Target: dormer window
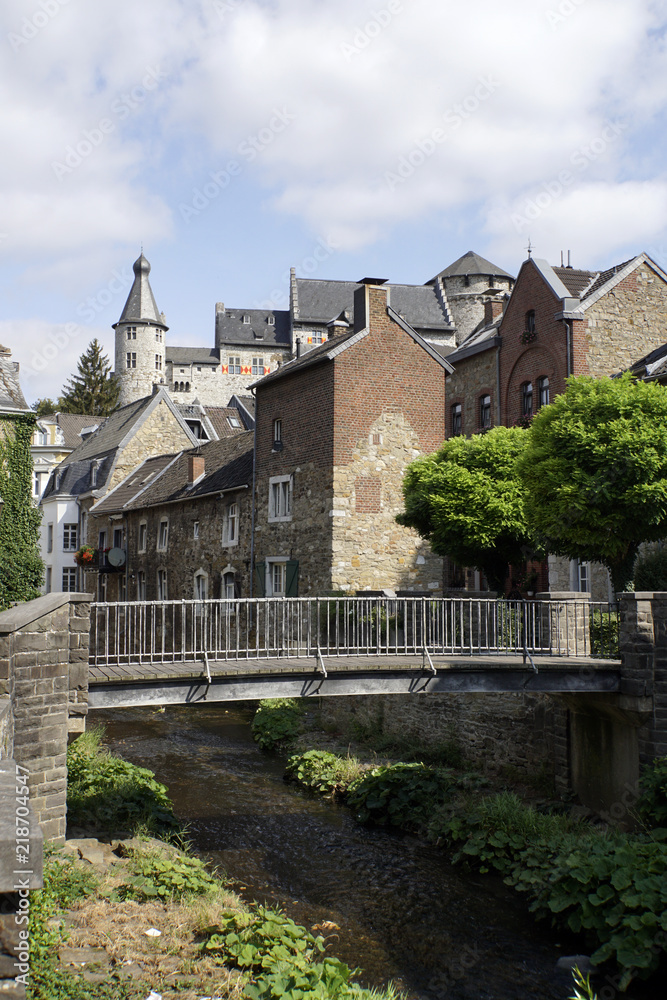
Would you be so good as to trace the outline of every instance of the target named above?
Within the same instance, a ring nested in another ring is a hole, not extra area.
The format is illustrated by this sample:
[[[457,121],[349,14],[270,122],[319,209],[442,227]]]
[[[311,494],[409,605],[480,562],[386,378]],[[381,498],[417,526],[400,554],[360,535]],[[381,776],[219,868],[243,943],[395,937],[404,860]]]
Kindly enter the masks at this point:
[[[243,318],[243,324],[245,325],[249,325],[251,320],[251,319],[250,315],[244,313]]]
[[[241,428],[241,423],[238,417],[233,415],[229,415],[227,419],[229,424],[231,428]]]
[[[270,314],[267,318],[267,324],[271,326],[275,326],[275,316]]]
[[[98,473],[100,462],[96,460],[91,463],[91,469],[90,473],[91,481],[91,488],[97,487]]]

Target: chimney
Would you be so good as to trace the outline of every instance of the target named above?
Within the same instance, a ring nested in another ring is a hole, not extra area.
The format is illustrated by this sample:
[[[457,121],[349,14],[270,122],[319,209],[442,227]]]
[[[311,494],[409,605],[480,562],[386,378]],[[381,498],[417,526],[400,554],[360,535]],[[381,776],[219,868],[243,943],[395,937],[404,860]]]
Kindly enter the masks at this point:
[[[204,475],[205,471],[205,459],[203,455],[199,454],[188,454],[187,458],[188,462],[188,485],[191,485]]]
[[[504,304],[502,300],[490,298],[484,300],[484,321],[487,326],[494,322],[502,313]]]
[[[383,279],[366,277],[360,280],[359,286],[354,293],[354,333],[358,332],[368,326],[372,307],[379,307],[384,312],[389,304],[389,288],[380,287],[386,284],[387,279]]]

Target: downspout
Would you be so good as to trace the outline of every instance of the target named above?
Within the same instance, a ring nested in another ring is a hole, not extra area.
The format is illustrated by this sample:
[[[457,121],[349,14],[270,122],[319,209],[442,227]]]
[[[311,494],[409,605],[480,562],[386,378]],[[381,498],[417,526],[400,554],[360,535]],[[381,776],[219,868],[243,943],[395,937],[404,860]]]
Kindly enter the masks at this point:
[[[496,415],[497,425],[501,425],[501,403],[500,380],[500,344],[498,344],[496,354],[496,378],[497,382],[496,405],[497,414]]]
[[[572,374],[571,353],[571,330],[570,321],[564,320],[566,331],[566,373],[568,377]]]
[[[249,595],[251,599],[254,595],[254,576],[255,544],[255,534],[256,466],[257,434],[258,412],[258,400],[255,392],[253,388],[249,389],[255,401],[255,413],[253,447],[252,495],[251,504],[251,533],[250,556],[249,589]]]

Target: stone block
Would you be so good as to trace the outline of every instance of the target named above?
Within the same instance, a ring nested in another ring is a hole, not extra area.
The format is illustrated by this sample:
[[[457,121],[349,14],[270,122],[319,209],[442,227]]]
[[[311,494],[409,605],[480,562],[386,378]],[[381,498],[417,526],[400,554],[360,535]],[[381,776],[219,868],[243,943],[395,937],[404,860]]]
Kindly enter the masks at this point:
[[[54,633],[48,633],[46,637],[47,641],[46,646],[47,649],[51,649],[64,650],[69,648],[69,632],[56,632]]]
[[[47,639],[48,637],[46,633],[17,633],[14,637],[14,650],[15,654],[19,653],[45,650],[47,647]]]

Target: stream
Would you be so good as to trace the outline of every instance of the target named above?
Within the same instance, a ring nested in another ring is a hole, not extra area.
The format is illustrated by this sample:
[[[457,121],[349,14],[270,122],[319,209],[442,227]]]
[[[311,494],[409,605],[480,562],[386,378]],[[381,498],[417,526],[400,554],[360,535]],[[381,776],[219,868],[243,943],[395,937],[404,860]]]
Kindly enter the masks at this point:
[[[445,852],[413,837],[357,825],[346,808],[307,795],[283,781],[284,758],[260,752],[250,732],[251,706],[176,706],[165,710],[129,709],[93,713],[89,722],[104,724],[110,749],[136,764],[149,767],[168,788],[179,819],[187,825],[194,848],[229,874],[235,891],[248,901],[257,900],[282,908],[290,917],[330,939],[332,954],[362,971],[358,979],[366,986],[382,986],[391,980],[411,998],[430,1000],[564,1000],[572,994],[571,976],[554,970],[559,955],[576,953],[576,943],[533,921],[521,900],[494,876],[481,876],[450,864]]]

